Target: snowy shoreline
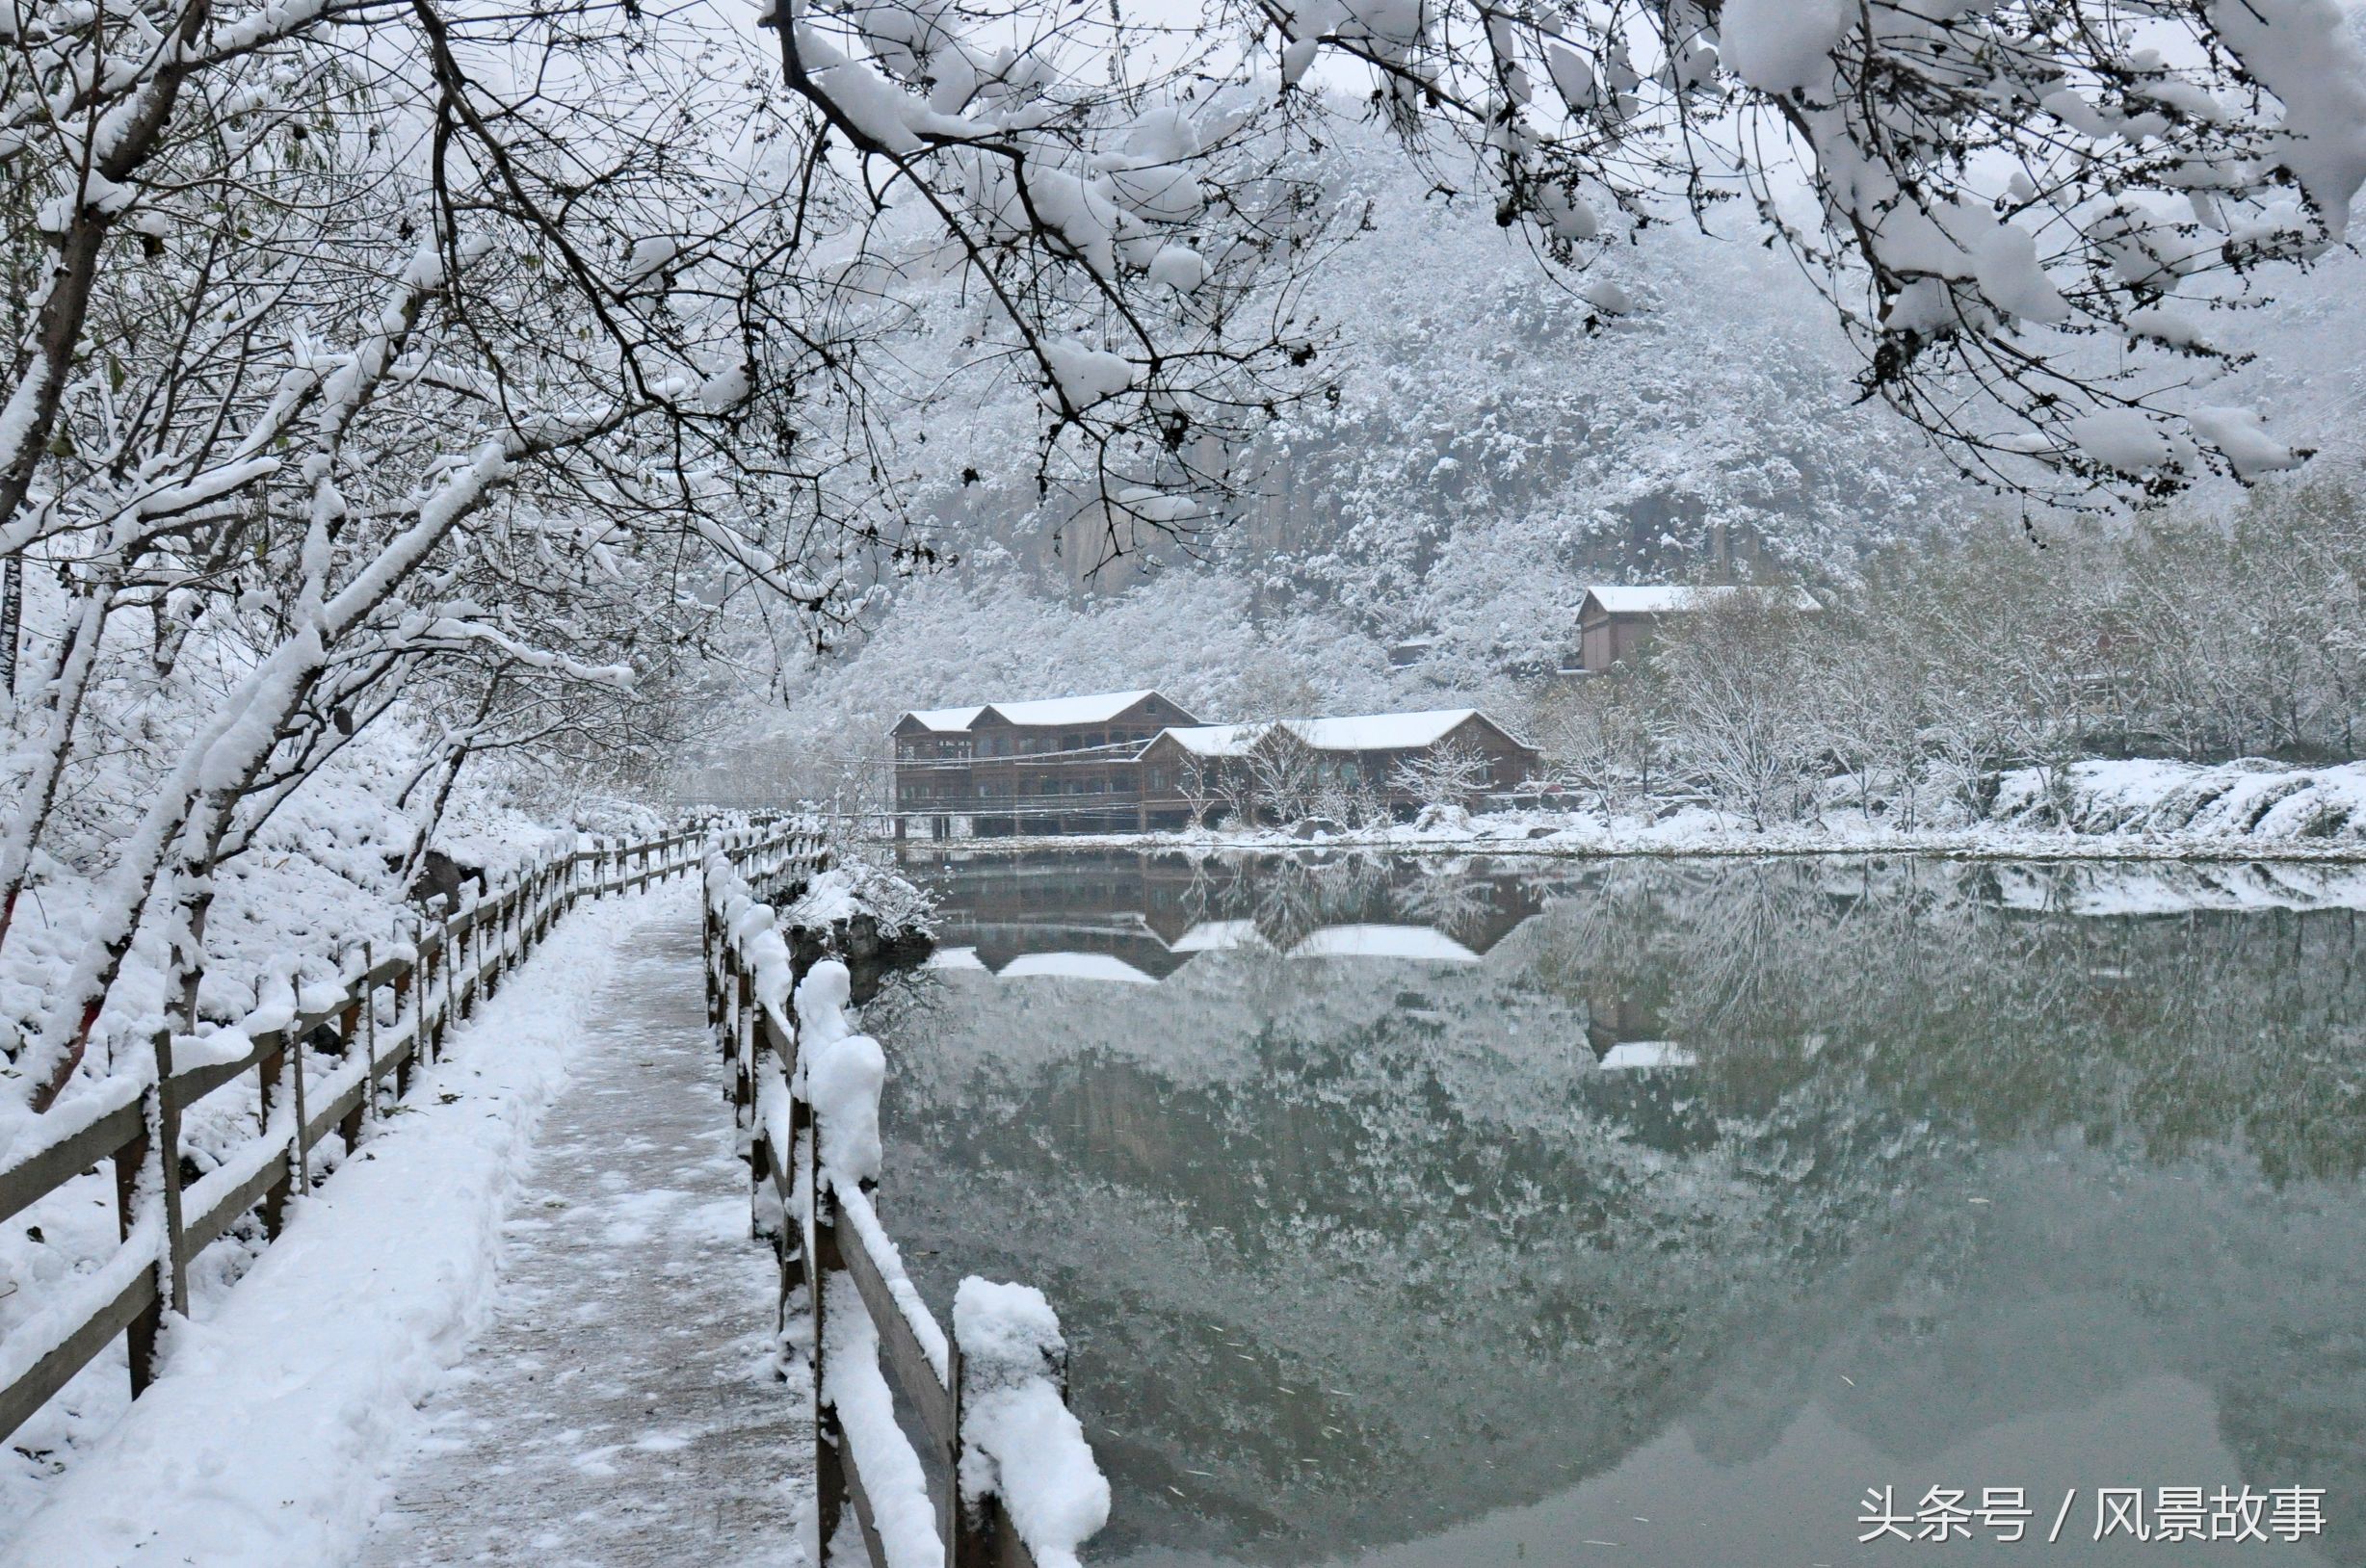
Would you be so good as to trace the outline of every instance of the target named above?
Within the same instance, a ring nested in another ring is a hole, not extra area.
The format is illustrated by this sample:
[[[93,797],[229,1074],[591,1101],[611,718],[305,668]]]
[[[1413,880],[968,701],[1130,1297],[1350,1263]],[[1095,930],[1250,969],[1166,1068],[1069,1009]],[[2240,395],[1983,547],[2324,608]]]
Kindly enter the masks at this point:
[[[2018,836],[1985,832],[1848,836],[1831,833],[1729,830],[1702,835],[1654,837],[1647,833],[1556,834],[1542,839],[1481,829],[1449,837],[1437,832],[1351,833],[1301,839],[1275,829],[1252,834],[1156,832],[1144,833],[1009,836],[942,840],[913,839],[897,847],[905,853],[1014,854],[1101,849],[1208,852],[1295,852],[1357,849],[1446,857],[1479,853],[1564,859],[1634,858],[1671,859],[1902,856],[1955,860],[2366,863],[2366,844],[2313,845],[2283,840],[2234,839],[2151,840],[2127,836],[2058,834]]]
[[[2155,761],[2084,761],[2045,779],[2026,768],[2002,774],[1987,817],[1971,823],[1959,806],[1952,823],[1901,830],[1853,805],[1826,807],[1817,821],[1765,828],[1748,827],[1734,813],[1697,804],[1662,805],[1654,816],[1531,807],[1471,815],[1453,808],[1430,808],[1418,823],[1337,829],[1308,823],[1261,828],[908,840],[900,848],[1012,853],[1085,848],[1144,848],[1199,852],[1358,849],[1442,855],[1490,854],[1571,858],[1643,856],[1674,858],[1903,855],[1976,860],[2281,861],[2366,863],[2366,764],[2303,770],[2246,758],[2215,766]]]

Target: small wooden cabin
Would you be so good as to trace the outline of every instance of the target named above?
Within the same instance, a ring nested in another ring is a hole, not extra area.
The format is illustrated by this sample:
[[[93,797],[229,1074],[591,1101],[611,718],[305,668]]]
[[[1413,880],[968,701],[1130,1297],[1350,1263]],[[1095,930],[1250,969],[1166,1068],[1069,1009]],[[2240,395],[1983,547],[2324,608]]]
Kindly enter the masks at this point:
[[[1651,585],[1599,585],[1589,588],[1578,608],[1576,661],[1564,666],[1565,672],[1603,673],[1618,663],[1633,663],[1666,617],[1697,613],[1750,597],[1796,612],[1812,613],[1822,608],[1803,588],[1751,586],[1693,587]]]

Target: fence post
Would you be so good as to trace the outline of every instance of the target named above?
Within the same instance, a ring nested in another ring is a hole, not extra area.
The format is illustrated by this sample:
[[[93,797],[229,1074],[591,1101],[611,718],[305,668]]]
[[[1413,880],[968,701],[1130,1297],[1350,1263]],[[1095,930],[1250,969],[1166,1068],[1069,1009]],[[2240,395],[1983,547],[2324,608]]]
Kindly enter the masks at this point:
[[[843,1271],[844,1264],[835,1235],[835,1197],[824,1189],[819,1155],[819,1123],[810,1121],[802,1151],[804,1186],[812,1203],[811,1233],[814,1245],[808,1274],[810,1315],[813,1326],[813,1366],[815,1396],[815,1473],[817,1539],[825,1558],[838,1529],[847,1498],[845,1475],[841,1454],[843,1436],[834,1406],[826,1398],[828,1324],[826,1309],[831,1279]]]
[[[429,985],[423,978],[414,989],[414,977],[421,976],[426,959],[425,948],[418,948],[419,957],[395,976],[392,988],[396,1025],[401,1023],[407,995],[413,1004],[413,1021],[410,1049],[397,1065],[395,1076],[395,1095],[399,1101],[407,1091],[414,1062],[425,1048],[426,1001]],[[373,1085],[372,1102],[375,1108],[376,1089]],[[423,925],[418,935],[424,937]]]
[[[990,1508],[963,1507],[960,1485],[961,1433],[965,1418],[963,1358],[958,1334],[947,1334],[947,1379],[952,1414],[952,1434],[944,1453],[947,1480],[941,1534],[946,1544],[948,1568],[992,1568],[997,1553]]]
[[[814,1355],[818,1389],[821,1353],[819,1338],[819,1277],[812,1253],[807,1249],[808,1215],[786,1214],[779,1241],[780,1288],[776,1332],[786,1329],[790,1303],[797,1290],[803,1287],[815,1311],[817,1334]],[[813,1154],[818,1145],[809,1102],[802,1096],[792,1096],[790,1111],[790,1138],[792,1166],[805,1171],[804,1188],[809,1205],[814,1201]]]
[[[751,1119],[752,1097],[749,1065],[752,1038],[756,1026],[751,1004],[753,983],[747,968],[741,967],[736,978],[736,1005],[729,1047],[733,1067],[731,1102],[735,1110],[735,1125],[745,1131]]]
[[[472,905],[459,934],[455,965],[450,972],[446,986],[449,992],[456,983],[458,988],[459,1017],[464,1021],[473,1016],[477,993],[478,974],[482,959],[482,921],[479,917],[482,900]]]
[[[353,1110],[340,1119],[339,1132],[349,1152],[358,1143],[364,1115],[375,1089],[375,986],[372,980],[373,944],[365,941],[361,946],[364,965],[356,981],[356,999],[342,1010],[339,1019],[340,1056],[350,1063],[355,1042],[361,1032],[361,1015],[366,1009],[371,1015],[362,1091]]]
[[[135,1228],[139,1184],[152,1145],[148,1129],[157,1101],[151,1099],[144,1109],[152,1115],[144,1117],[142,1131],[117,1150],[113,1158],[118,1209],[119,1241],[127,1241]],[[126,1353],[131,1396],[136,1398],[150,1383],[167,1278],[161,1271],[161,1256],[155,1281],[157,1295],[126,1327]],[[150,1095],[161,1095],[161,1089],[150,1089]]]
[[[489,922],[480,921],[481,928],[489,925],[487,936],[480,943],[479,960],[485,974],[483,996],[488,1000],[495,994],[508,967],[507,926],[508,907],[499,900],[494,900],[486,913],[490,915]]]
[[[159,1171],[159,1193],[164,1220],[162,1250],[156,1267],[160,1300],[169,1301],[173,1311],[189,1316],[180,1164],[180,1105],[173,1080],[172,1037],[169,1029],[160,1029],[151,1039],[156,1072],[152,1118],[155,1129],[154,1152]]]
[[[297,1032],[297,1023],[293,1018],[283,1032],[289,1078],[293,1089],[294,1124],[289,1152],[298,1189],[306,1194],[311,1191],[307,1142],[308,1113],[306,1092],[304,1036]]]
[[[282,1029],[278,1045],[258,1060],[260,1114],[264,1136],[268,1136],[271,1122],[283,1097],[288,1051],[287,1031]],[[264,1192],[260,1206],[261,1218],[267,1240],[276,1241],[282,1228],[285,1203],[290,1184],[284,1165],[281,1174]],[[300,1131],[294,1142],[301,1145]]]
[[[706,1021],[711,1038],[719,1024],[719,987],[717,980],[718,953],[716,939],[716,921],[711,900],[701,898],[701,927],[702,980],[706,1008]]]
[[[456,941],[450,919],[439,919],[436,941],[419,997],[423,1031],[429,1050],[421,1063],[431,1062],[439,1055],[443,1032],[452,999],[452,978],[457,969],[453,950]]]

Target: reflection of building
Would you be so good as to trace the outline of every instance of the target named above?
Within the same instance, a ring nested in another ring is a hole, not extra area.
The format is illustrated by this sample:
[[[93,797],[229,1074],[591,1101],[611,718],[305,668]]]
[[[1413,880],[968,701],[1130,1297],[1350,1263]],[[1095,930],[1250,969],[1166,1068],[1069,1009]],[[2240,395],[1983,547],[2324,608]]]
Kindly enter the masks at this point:
[[[1379,959],[1449,964],[1473,964],[1542,906],[1534,886],[1515,875],[1450,877],[1419,866],[1363,861],[1315,867],[1279,859],[1247,868],[1196,862],[1184,855],[1114,852],[1061,855],[1048,866],[999,855],[955,856],[936,868],[914,868],[936,888],[940,968],[982,968],[1008,979],[1037,976],[1137,981],[1163,980],[1201,954],[1254,949],[1305,959]]]
[[[1614,664],[1632,662],[1666,617],[1703,612],[1719,606],[1749,601],[1800,613],[1813,613],[1821,607],[1802,588],[1597,585],[1588,589],[1577,612],[1578,655],[1571,668],[1592,673],[1606,672]]]

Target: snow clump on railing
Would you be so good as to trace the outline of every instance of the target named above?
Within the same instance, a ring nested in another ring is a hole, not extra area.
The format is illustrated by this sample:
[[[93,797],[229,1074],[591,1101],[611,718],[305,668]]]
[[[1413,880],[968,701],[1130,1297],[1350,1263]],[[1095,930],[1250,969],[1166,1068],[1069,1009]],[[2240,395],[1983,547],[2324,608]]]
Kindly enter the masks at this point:
[[[1066,1346],[1056,1314],[1038,1289],[969,1276],[957,1289],[954,1310],[955,1336],[960,1351],[962,1455],[960,1481],[965,1506],[996,1494],[1040,1568],[1076,1568],[1078,1548],[1107,1521],[1112,1496],[1075,1415],[1066,1407],[1056,1374],[1065,1364]]]

